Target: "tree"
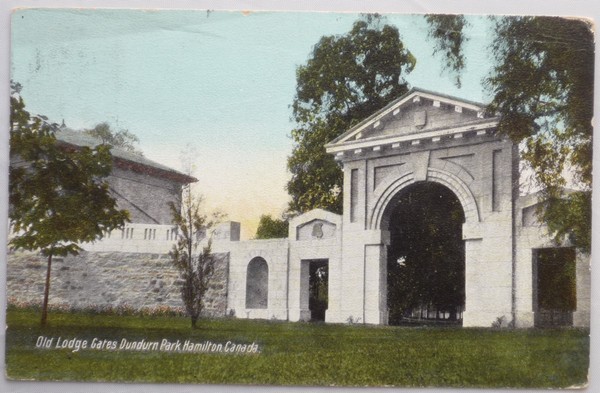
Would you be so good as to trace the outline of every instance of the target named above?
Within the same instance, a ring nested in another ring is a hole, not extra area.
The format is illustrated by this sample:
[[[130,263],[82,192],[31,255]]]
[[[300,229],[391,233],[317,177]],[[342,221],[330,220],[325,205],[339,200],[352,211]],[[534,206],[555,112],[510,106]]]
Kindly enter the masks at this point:
[[[129,218],[128,212],[117,208],[116,202],[111,196],[105,178],[111,173],[112,159],[109,146],[69,148],[60,145],[55,136],[58,125],[49,123],[44,117],[31,115],[25,110],[25,103],[19,94],[20,85],[12,83],[10,126],[9,214],[13,235],[9,242],[11,249],[38,250],[48,259],[41,322],[42,326],[46,326],[52,261],[53,256],[77,255],[81,248],[79,244],[97,240],[111,230],[121,228]]]
[[[323,36],[314,47],[307,64],[299,67],[296,72],[297,86],[292,108],[297,127],[290,133],[295,146],[288,160],[288,168],[292,176],[286,187],[292,199],[288,209],[293,212],[305,212],[315,208],[322,208],[338,213],[342,212],[342,171],[331,155],[326,153],[324,145],[408,90],[408,86],[402,77],[413,69],[416,61],[410,52],[405,48],[395,27],[383,24],[384,20],[379,15],[366,15],[354,23],[350,32],[340,36]]]
[[[112,147],[118,147],[126,151],[140,155],[143,153],[135,147],[140,142],[137,136],[124,129],[117,131],[112,130],[107,122],[103,122],[96,125],[94,128],[85,130],[84,133],[99,139],[104,143]]]
[[[183,281],[181,291],[182,299],[187,313],[191,319],[191,327],[195,328],[203,310],[205,294],[209,288],[210,280],[214,271],[215,261],[214,257],[211,253],[211,244],[210,239],[201,247],[202,242],[219,217],[215,215],[214,220],[209,220],[208,216],[201,212],[202,199],[193,197],[190,186],[188,184],[183,191],[183,202],[180,207],[174,203],[170,203],[173,220],[178,232],[178,240],[169,254],[174,265],[179,271]],[[198,247],[202,248],[198,254]]]
[[[469,25],[466,19],[463,15],[453,15],[431,14],[425,16],[430,28],[428,34],[429,38],[434,39],[434,47],[433,54],[441,53],[444,60],[444,70],[455,74],[455,83],[459,88],[461,85],[461,71],[465,65],[465,57],[462,49],[464,41],[469,39],[462,33],[464,28]]]
[[[594,37],[589,21],[579,19],[552,17],[497,17],[492,19],[494,31],[494,39],[489,49],[495,64],[484,84],[494,97],[487,111],[500,114],[499,132],[508,136],[521,148],[521,155],[534,172],[536,182],[546,201],[540,213],[558,243],[567,236],[575,246],[587,252],[591,247],[591,207],[594,57]],[[446,52],[447,60],[456,66],[454,70],[460,72],[464,64],[457,60],[462,53],[462,40],[455,40],[453,50]],[[453,23],[455,34],[465,37],[464,24]],[[565,193],[564,188],[569,185],[574,186],[577,191]],[[430,29],[437,29],[437,24],[430,22]]]
[[[275,219],[268,215],[261,215],[255,238],[258,239],[286,238],[288,237],[289,224],[287,220],[281,219]]]

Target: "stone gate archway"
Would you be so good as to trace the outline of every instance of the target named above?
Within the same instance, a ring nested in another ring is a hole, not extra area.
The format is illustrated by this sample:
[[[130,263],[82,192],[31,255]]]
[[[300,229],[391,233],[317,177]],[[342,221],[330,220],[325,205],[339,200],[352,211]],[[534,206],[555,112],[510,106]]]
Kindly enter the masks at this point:
[[[433,182],[445,186],[454,193],[461,203],[465,216],[465,222],[475,224],[480,221],[476,200],[468,186],[457,176],[460,174],[461,168],[457,166],[453,167],[454,171],[454,173],[449,170],[443,170],[436,168],[428,168],[427,173],[427,177],[422,181]],[[395,177],[390,178],[387,184],[380,188],[379,192],[374,194],[375,205],[370,216],[370,228],[387,230],[389,216],[388,218],[384,213],[388,209],[393,198],[406,188],[416,183],[414,172],[408,172]]]
[[[344,173],[344,212],[343,219],[341,281],[341,303],[339,315],[369,323],[387,323],[386,284],[386,247],[390,244],[386,211],[394,197],[408,186],[420,182],[433,182],[445,186],[456,195],[464,211],[465,221],[462,227],[462,237],[465,244],[465,297],[466,309],[463,315],[463,326],[490,326],[497,318],[504,317],[510,321],[515,311],[513,297],[513,253],[514,247],[513,208],[518,161],[516,148],[511,141],[496,133],[498,118],[485,116],[483,105],[418,89],[414,89],[354,127],[327,145],[327,150],[342,164]]]
[[[415,182],[400,189],[388,203],[383,214],[382,229],[390,232],[390,242],[387,248],[387,298],[390,324],[462,324],[462,312],[464,308],[464,277],[465,267],[464,242],[462,238],[462,227],[465,221],[464,209],[461,202],[452,190],[438,182]]]
[[[228,253],[230,259],[228,303],[232,312],[251,318],[286,319],[292,321],[309,321],[315,308],[310,306],[310,273],[312,261],[327,261],[327,302],[319,311],[325,322],[388,324],[387,283],[388,248],[391,243],[389,210],[398,196],[416,184],[438,184],[449,190],[460,204],[464,217],[458,241],[464,245],[464,297],[463,326],[489,327],[500,322],[504,327],[512,321],[516,327],[533,327],[537,310],[533,306],[540,287],[543,295],[545,282],[539,282],[532,268],[540,250],[556,247],[545,226],[537,220],[538,206],[545,204],[539,195],[518,196],[518,149],[512,142],[497,132],[499,118],[487,116],[481,104],[419,89],[413,89],[326,145],[327,152],[335,156],[343,170],[343,216],[318,209],[294,217],[289,223],[289,238],[279,239],[239,241],[239,223],[236,236],[227,226],[228,240],[214,243],[214,249]],[[567,288],[577,296],[569,305],[573,326],[589,326],[590,292],[589,256],[577,250],[569,265],[576,271]],[[259,255],[268,263],[268,295],[266,308],[253,308],[255,303],[247,304],[248,281],[261,281],[260,275],[248,274],[248,262]],[[555,305],[542,301],[537,308]],[[559,247],[572,247],[567,241]]]

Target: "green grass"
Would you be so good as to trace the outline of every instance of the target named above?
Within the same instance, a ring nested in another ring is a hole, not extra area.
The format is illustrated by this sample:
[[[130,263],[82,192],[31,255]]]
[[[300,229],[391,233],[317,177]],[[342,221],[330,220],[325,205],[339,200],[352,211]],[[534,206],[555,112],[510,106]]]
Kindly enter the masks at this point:
[[[199,329],[191,330],[188,319],[180,317],[119,316],[53,312],[49,316],[50,326],[44,329],[39,328],[39,314],[31,310],[9,309],[7,315],[6,369],[9,379],[155,382],[303,385],[402,386],[495,387],[564,387],[584,384],[587,380],[589,357],[589,331],[573,329],[539,330],[505,330],[442,328],[381,327],[354,325],[335,325],[239,320],[234,319],[202,321]],[[237,355],[219,353],[205,354],[84,350],[74,352],[64,349],[36,349],[35,340],[39,336],[90,339],[95,337],[114,340],[125,338],[129,340],[180,340],[247,343],[258,342],[262,353]]]

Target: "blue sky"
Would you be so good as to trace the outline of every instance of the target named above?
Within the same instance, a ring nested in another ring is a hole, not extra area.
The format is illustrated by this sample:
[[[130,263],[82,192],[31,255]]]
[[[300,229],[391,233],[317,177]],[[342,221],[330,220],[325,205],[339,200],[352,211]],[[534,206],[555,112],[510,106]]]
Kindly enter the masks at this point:
[[[221,209],[230,219],[243,222],[245,237],[252,237],[260,214],[269,213],[277,216],[286,208],[287,196],[284,187],[289,175],[285,164],[292,147],[289,134],[292,127],[290,106],[294,97],[296,67],[305,63],[313,46],[321,36],[346,33],[359,15],[347,13],[311,13],[171,11],[34,9],[16,11],[12,16],[11,77],[23,85],[22,95],[30,112],[42,114],[59,123],[64,120],[69,127],[76,129],[91,127],[106,120],[116,129],[125,128],[141,139],[140,148],[148,158],[181,170],[181,152],[185,150],[194,152],[199,192],[205,195],[207,209]],[[481,82],[491,66],[485,49],[489,42],[487,20],[481,17],[471,17],[471,38],[466,47],[468,61],[461,90],[452,84],[452,76],[442,73],[440,58],[432,57],[432,43],[426,39],[427,27],[422,16],[389,14],[386,21],[398,27],[405,45],[417,59],[417,67],[406,78],[412,85],[477,101],[488,101]]]

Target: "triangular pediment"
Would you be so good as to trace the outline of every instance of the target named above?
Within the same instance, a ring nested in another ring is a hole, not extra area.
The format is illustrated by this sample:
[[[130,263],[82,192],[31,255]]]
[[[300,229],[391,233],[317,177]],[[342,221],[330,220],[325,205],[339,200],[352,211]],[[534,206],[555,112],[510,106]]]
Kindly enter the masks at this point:
[[[331,152],[338,151],[344,146],[348,146],[373,140],[378,141],[396,138],[418,138],[425,135],[434,137],[438,134],[442,135],[447,130],[469,127],[476,129],[478,124],[485,124],[498,119],[486,116],[484,104],[432,92],[417,88],[413,88],[403,96],[395,100],[388,105],[355,126],[325,146]]]

